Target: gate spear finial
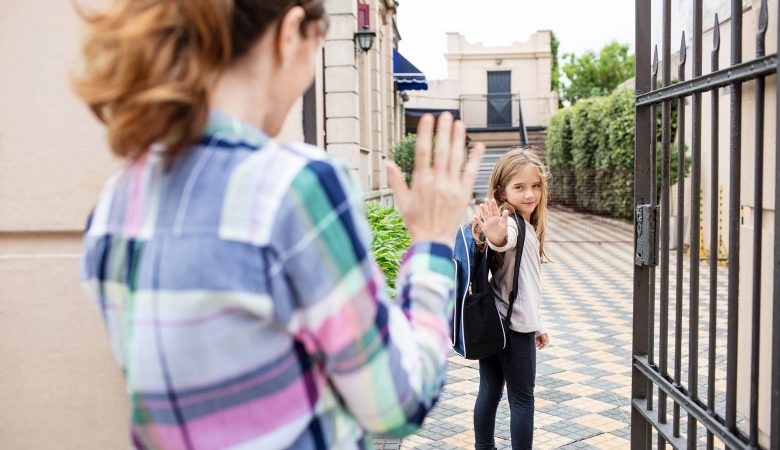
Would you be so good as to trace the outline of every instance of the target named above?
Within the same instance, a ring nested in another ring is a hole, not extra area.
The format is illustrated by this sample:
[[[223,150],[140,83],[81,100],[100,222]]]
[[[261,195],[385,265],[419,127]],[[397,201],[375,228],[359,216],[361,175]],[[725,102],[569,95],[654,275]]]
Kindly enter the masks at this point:
[[[714,18],[713,44],[713,52],[717,52],[719,50],[720,42],[720,37],[719,20],[718,15],[719,14],[715,13]]]
[[[759,12],[759,17],[758,21],[759,27],[759,34],[765,34],[767,30],[768,26],[768,15],[767,2],[766,0],[762,0]]]
[[[651,75],[656,76],[658,72],[658,49],[656,44],[654,47],[654,54]]]

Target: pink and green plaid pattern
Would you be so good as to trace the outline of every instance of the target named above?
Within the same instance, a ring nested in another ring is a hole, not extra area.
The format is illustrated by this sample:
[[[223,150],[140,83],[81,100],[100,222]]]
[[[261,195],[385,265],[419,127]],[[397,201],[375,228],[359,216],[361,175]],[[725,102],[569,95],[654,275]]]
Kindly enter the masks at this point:
[[[90,219],[85,236],[82,279],[89,294],[99,303],[116,358],[124,373],[132,409],[132,438],[135,448],[206,449],[342,449],[371,447],[366,432],[401,436],[414,432],[435,402],[441,387],[449,342],[447,313],[453,302],[455,282],[450,247],[424,242],[411,247],[400,268],[396,301],[385,297],[384,281],[369,252],[370,237],[362,206],[362,195],[348,167],[309,146],[281,146],[244,122],[214,111],[202,140],[168,169],[159,155],[152,151],[109,180]]]

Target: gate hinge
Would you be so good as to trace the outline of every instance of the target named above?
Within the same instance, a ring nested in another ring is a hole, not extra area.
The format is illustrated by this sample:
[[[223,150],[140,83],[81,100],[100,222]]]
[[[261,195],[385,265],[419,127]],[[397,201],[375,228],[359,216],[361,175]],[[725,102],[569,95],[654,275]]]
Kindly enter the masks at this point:
[[[636,206],[635,225],[635,265],[640,267],[645,266],[657,266],[658,262],[657,218],[658,210],[658,205],[643,204]]]

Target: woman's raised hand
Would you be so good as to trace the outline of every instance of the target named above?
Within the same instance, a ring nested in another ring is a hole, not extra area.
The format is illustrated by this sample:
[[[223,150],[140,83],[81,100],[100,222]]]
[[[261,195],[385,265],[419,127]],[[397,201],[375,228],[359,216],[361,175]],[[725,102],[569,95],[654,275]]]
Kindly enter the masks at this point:
[[[486,201],[480,205],[479,215],[474,216],[475,220],[479,221],[482,230],[489,241],[495,245],[500,246],[505,244],[508,233],[507,231],[509,210],[500,211],[495,199],[486,199]]]
[[[401,171],[394,163],[388,163],[388,173],[389,183],[395,194],[395,203],[401,214],[414,242],[431,241],[452,245],[456,231],[463,218],[464,213],[472,194],[474,180],[484,152],[484,145],[478,143],[473,146],[472,153],[464,167],[466,135],[465,127],[461,121],[454,121],[452,115],[445,112],[439,116],[436,132],[435,150],[431,148],[434,124],[433,115],[427,114],[420,119],[415,152],[415,165],[411,186],[407,186]]]

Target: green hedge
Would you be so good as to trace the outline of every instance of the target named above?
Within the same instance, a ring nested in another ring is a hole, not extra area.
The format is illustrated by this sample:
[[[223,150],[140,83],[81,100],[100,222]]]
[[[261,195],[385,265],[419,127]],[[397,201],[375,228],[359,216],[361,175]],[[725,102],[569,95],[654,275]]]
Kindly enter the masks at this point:
[[[552,179],[550,189],[551,198],[556,202],[568,206],[574,206],[575,192],[573,174],[563,168],[570,168],[572,156],[571,151],[572,147],[571,143],[572,135],[571,126],[572,108],[567,108],[556,111],[551,117],[547,129],[547,160],[551,170],[555,170],[556,174]]]
[[[589,211],[598,211],[600,207],[597,192],[596,179],[597,153],[606,146],[606,135],[604,131],[602,119],[605,115],[607,107],[607,97],[594,97],[580,100],[572,109],[571,129],[572,127],[571,151],[572,157],[571,166],[574,170],[575,198],[575,204],[578,209]]]
[[[633,90],[621,90],[604,97],[594,97],[582,100],[572,107],[559,110],[551,117],[547,131],[547,157],[553,176],[551,188],[551,201],[580,210],[625,219],[633,218],[634,94]],[[676,182],[678,169],[677,148],[673,144],[670,154],[670,166],[671,184]],[[690,158],[686,156],[686,174],[690,166]],[[659,143],[658,162],[659,168],[661,151]],[[661,171],[658,169],[658,187],[660,183]],[[673,142],[676,126],[672,126]],[[676,107],[671,117],[676,117]]]
[[[366,215],[372,232],[371,249],[378,265],[383,272],[387,281],[390,295],[394,296],[395,283],[400,262],[407,250],[411,245],[411,238],[404,225],[402,217],[395,207],[385,207],[377,203],[369,202],[365,204]]]
[[[597,157],[598,165],[599,205],[597,212],[603,214],[625,219],[633,218],[633,175],[634,153],[634,91],[624,90],[613,93],[608,98],[605,119],[606,143],[603,151],[599,152]]]

